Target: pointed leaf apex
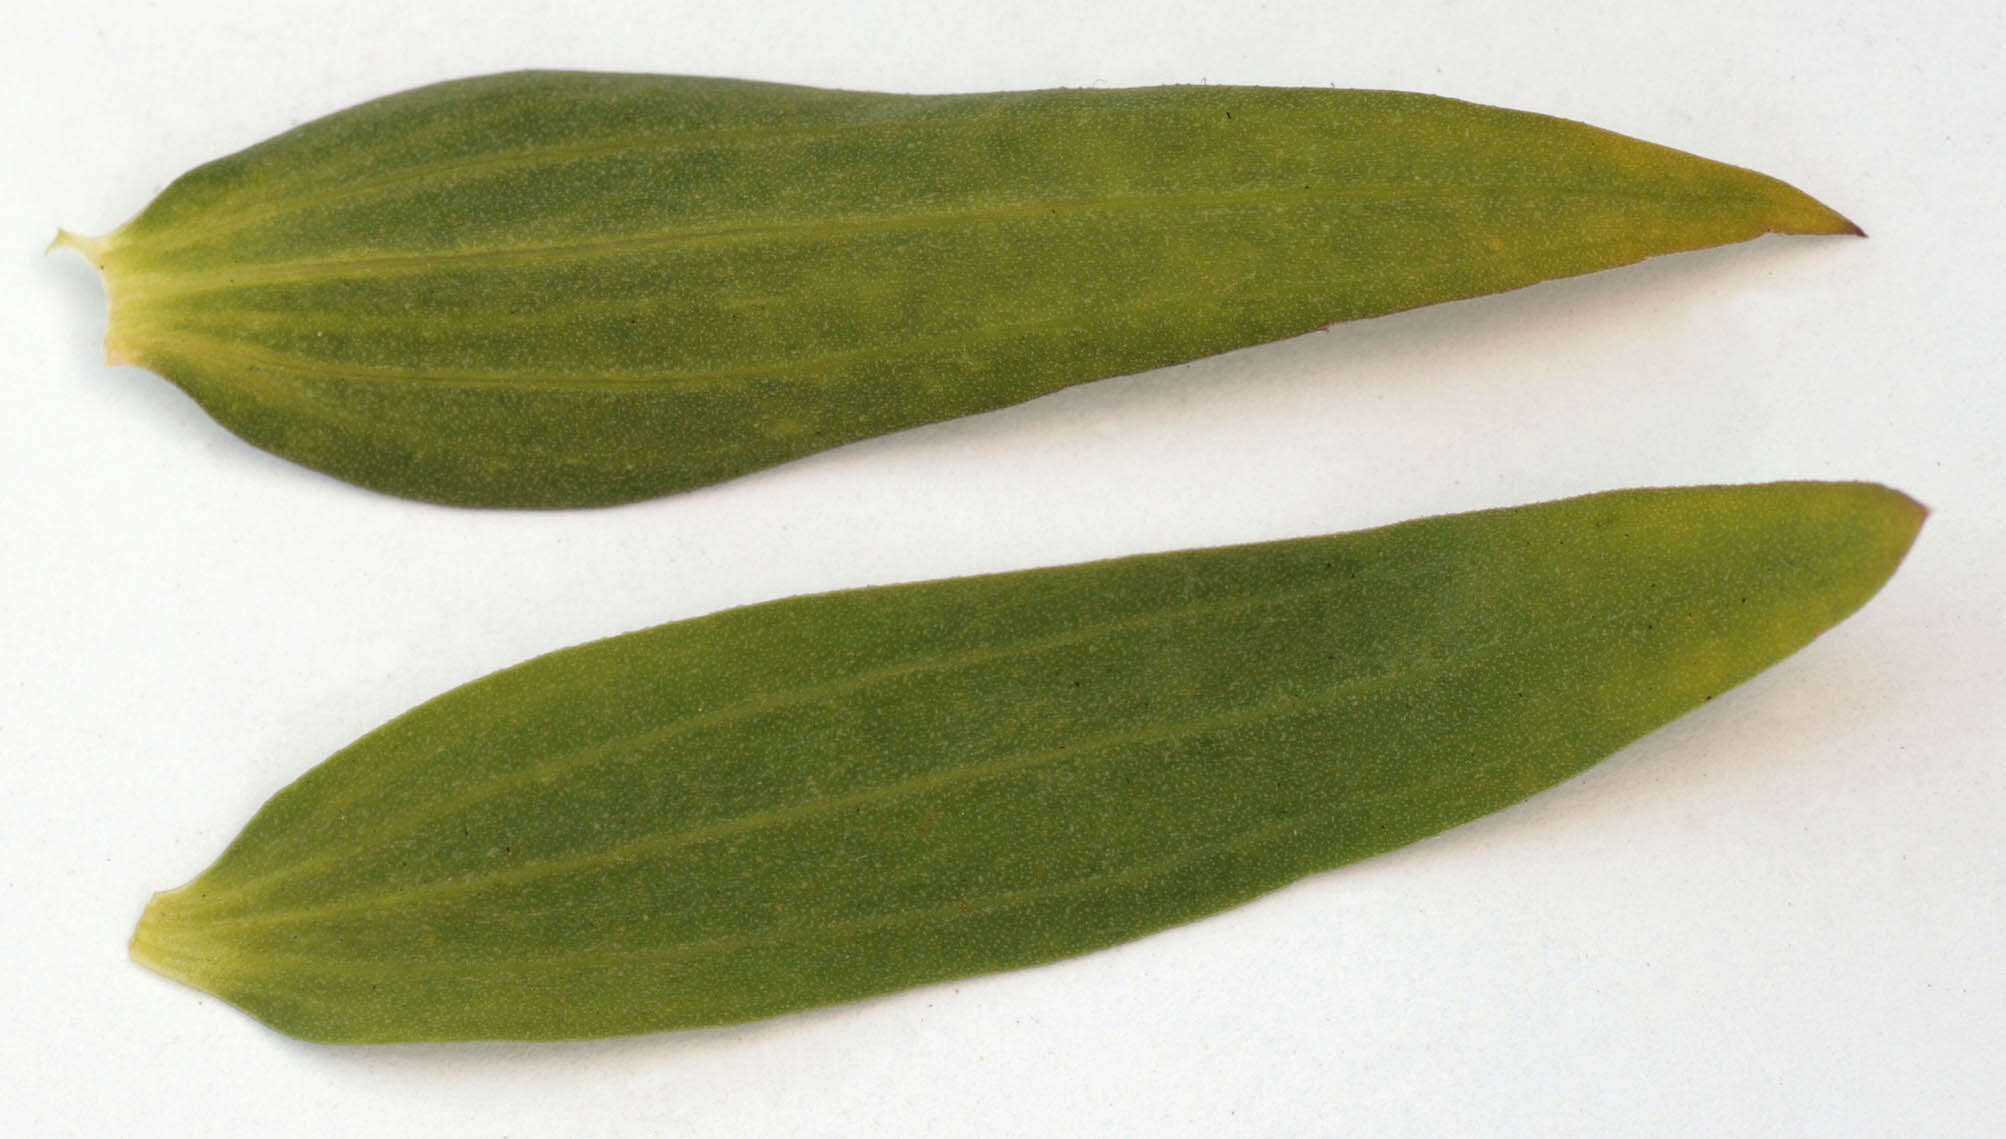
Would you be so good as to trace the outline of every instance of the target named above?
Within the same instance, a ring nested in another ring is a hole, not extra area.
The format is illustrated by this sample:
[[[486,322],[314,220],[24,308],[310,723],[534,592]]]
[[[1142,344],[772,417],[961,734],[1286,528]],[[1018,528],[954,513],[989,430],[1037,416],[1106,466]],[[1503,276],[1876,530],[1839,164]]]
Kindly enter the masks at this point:
[[[1777,219],[1771,228],[1772,232],[1796,235],[1838,235],[1866,237],[1866,232],[1854,222],[1815,199],[1792,187],[1787,187],[1790,195],[1779,203]]]

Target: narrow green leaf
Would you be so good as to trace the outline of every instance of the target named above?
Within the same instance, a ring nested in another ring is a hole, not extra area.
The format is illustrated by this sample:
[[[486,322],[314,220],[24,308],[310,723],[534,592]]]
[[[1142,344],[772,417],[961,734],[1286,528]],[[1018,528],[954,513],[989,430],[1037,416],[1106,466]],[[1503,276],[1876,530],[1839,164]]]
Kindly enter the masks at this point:
[[[621,502],[696,487],[857,439],[1011,404],[1083,381],[1158,367],[1366,317],[1772,233],[1858,233],[1851,223],[1793,188],[1761,175],[1563,120],[1407,93],[1202,86],[906,97],[684,77],[539,72],[500,75],[423,87],[320,119],[181,177],[129,224],[101,240],[59,235],[102,268],[111,302],[108,356],[159,371],[251,443],[346,480],[404,496],[471,506],[562,507]]]
[[[367,735],[271,799],[208,872],[152,900],[131,943],[134,958],[298,1036],[325,1041],[587,1037],[736,1022],[1089,951],[1232,906],[1292,880],[1413,841],[1543,790],[1792,652],[1870,598],[1906,553],[1925,512],[1902,494],[1870,484],[1798,484],[1625,492],[1426,520],[1365,532],[795,598],[680,622],[554,653],[456,689]]]

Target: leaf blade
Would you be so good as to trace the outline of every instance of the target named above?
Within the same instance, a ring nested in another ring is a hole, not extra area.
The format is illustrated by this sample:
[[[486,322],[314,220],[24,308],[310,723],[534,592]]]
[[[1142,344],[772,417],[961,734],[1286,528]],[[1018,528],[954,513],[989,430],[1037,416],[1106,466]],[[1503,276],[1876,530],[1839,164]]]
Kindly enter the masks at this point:
[[[1546,788],[1790,652],[1865,601],[1895,567],[1921,521],[1920,508],[1895,492],[1851,483],[1616,493],[1342,535],[793,599],[700,618],[552,654],[458,689],[365,737],[274,798],[209,872],[154,902],[135,937],[134,956],[299,1036],[347,1041],[600,1035],[732,1022],[1088,951],[1233,905],[1302,876],[1420,838]]]
[[[108,348],[173,380],[240,436],[304,464],[386,492],[464,505],[550,507],[606,504],[688,489],[857,439],[1019,402],[1079,382],[1158,367],[1357,319],[1775,232],[1856,233],[1845,219],[1777,180],[1565,121],[1411,94],[1258,88],[1178,88],[906,97],[652,76],[519,73],[425,87],[328,117],[187,174],[123,229],[84,251],[104,269],[113,309]]]

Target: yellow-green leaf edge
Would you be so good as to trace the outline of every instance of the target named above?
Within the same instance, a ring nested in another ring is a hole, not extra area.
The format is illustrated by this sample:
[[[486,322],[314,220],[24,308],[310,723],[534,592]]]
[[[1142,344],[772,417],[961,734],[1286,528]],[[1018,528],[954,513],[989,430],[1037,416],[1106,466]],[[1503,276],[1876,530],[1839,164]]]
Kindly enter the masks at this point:
[[[160,372],[245,440],[308,466],[389,494],[476,507],[559,507],[613,504],[697,487],[858,439],[1016,403],[1075,383],[1167,365],[1366,317],[1771,233],[1858,233],[1852,223],[1788,185],[1762,175],[1557,118],[1399,92],[1199,86],[927,96],[873,94],[720,79],[578,72],[517,72],[430,85],[332,114],[183,175],[128,224],[102,239],[59,235],[102,269],[111,306],[107,358]]]
[[[299,1037],[336,1042],[601,1036],[733,1023],[1086,952],[1226,908],[1301,877],[1417,840],[1549,787],[1796,650],[1876,593],[1912,543],[1925,511],[1901,493],[1865,483],[1784,484],[1617,492],[1337,535],[793,598],[683,621],[546,655],[448,692],[364,737],[274,796],[208,871],[151,901],[131,943],[134,958]]]

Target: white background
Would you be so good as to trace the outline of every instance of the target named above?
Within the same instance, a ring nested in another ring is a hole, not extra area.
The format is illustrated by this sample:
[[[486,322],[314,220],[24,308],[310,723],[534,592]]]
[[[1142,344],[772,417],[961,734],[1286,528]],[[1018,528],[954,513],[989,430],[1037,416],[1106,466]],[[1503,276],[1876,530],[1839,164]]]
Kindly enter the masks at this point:
[[[1585,1135],[1994,1136],[2006,1134],[2006,414],[2006,177],[2006,20],[1993,3],[1682,2],[1124,3],[1113,0],[754,4],[33,0],[0,19],[0,935],[0,1132],[9,1135]],[[1859,477],[1900,486],[1936,510],[1906,566],[1859,616],[1751,683],[1528,804],[1195,925],[1082,959],[736,1028],[566,1045],[323,1047],[296,1042],[127,961],[124,941],[148,894],[198,873],[268,795],[356,735],[443,689],[548,649],[718,608],[809,591],[1339,530],[1620,486]],[[158,377],[100,365],[103,299],[81,258],[41,255],[56,227],[109,231],[185,169],[359,100],[430,81],[527,65],[688,72],[911,92],[1195,82],[1404,88],[1563,115],[1785,177],[1864,225],[1872,239],[1772,239],[1357,324],[854,446],[702,492],[611,510],[549,514],[459,512],[367,494],[240,444]]]

